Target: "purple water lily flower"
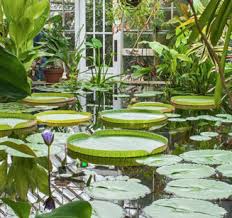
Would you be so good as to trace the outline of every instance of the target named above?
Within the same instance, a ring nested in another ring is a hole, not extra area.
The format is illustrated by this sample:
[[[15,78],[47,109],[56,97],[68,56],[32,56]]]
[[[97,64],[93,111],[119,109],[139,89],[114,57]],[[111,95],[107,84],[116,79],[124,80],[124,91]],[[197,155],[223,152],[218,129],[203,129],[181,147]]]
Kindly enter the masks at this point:
[[[49,210],[54,210],[55,208],[55,202],[53,198],[51,197],[50,197],[45,201],[44,206],[45,211],[46,209]]]
[[[44,142],[47,146],[51,146],[52,142],[53,144],[54,137],[54,133],[50,130],[46,130],[44,131],[43,131],[42,135]]]

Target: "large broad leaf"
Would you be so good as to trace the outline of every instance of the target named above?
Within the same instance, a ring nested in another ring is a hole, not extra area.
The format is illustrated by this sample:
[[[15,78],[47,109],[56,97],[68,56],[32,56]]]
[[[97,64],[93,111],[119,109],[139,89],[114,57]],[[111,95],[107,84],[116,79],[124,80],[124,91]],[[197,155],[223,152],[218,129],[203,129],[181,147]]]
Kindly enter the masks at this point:
[[[23,202],[21,201],[17,202],[10,200],[12,199],[5,198],[0,199],[6,204],[14,211],[15,215],[17,215],[18,218],[28,218],[30,214],[31,209],[31,205],[27,202]]]
[[[177,164],[169,166],[164,166],[157,169],[157,172],[158,174],[166,176],[172,179],[184,179],[202,178],[206,178],[211,176],[215,174],[215,170],[209,166],[196,164],[189,164],[179,163],[181,164]]]
[[[91,186],[86,188],[86,192],[93,198],[95,199],[114,200],[134,200],[145,196],[150,193],[150,189],[147,187],[133,180],[123,181],[115,180],[117,181],[102,181],[96,182],[91,184]]]
[[[176,198],[173,198],[169,199],[163,199],[155,201],[149,206],[145,207],[144,210],[145,215],[149,217],[162,218],[196,218],[194,217],[201,218],[223,218],[226,213],[226,211],[222,208],[210,202],[200,200],[190,199]]]
[[[31,88],[27,78],[27,74],[24,67],[17,58],[13,55],[7,52],[4,48],[0,46],[0,96],[20,99],[30,95],[31,91]]]
[[[56,209],[52,212],[50,213],[39,215],[38,215],[34,218],[91,218],[92,210],[90,203],[89,203],[85,201],[76,201],[67,204]]]
[[[180,180],[175,180],[168,183],[165,189],[166,192],[169,193],[173,194],[179,197],[190,198],[195,199],[210,200],[227,199],[231,197],[232,195],[232,186],[224,182],[217,181],[213,180],[201,179],[178,179]]]

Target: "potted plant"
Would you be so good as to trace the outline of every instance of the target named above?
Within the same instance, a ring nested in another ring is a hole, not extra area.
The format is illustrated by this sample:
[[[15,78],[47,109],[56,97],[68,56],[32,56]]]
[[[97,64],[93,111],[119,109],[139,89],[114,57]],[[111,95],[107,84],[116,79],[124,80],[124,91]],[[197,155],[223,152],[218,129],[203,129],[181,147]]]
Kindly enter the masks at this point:
[[[46,65],[46,69],[45,67],[44,72],[45,81],[49,83],[55,83],[59,82],[62,77],[62,76],[64,72],[63,64],[61,60],[54,60],[52,64],[50,64]]]
[[[67,38],[63,35],[62,18],[59,14],[49,19],[47,27],[44,30],[42,34],[42,39],[40,43],[42,47],[49,55],[46,56],[46,60],[43,64],[44,70],[44,74],[46,82],[52,83],[56,83],[60,81],[64,72],[64,69],[67,69],[69,65],[69,59],[70,51],[69,53],[70,44]]]

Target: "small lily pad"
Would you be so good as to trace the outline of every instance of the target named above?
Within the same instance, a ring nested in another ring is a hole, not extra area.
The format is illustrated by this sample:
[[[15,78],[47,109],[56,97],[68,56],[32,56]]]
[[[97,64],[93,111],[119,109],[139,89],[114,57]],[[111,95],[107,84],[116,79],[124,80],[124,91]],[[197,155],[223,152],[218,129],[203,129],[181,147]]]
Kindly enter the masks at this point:
[[[137,182],[128,180],[129,181],[121,181],[118,180],[114,181],[101,181],[92,183],[90,187],[85,188],[87,194],[91,197],[95,199],[110,200],[133,200],[138,199],[144,197],[148,194],[150,193],[150,189],[147,187]]]
[[[202,136],[211,137],[209,138],[214,138],[219,136],[219,133],[215,132],[201,132],[200,135]]]
[[[179,157],[174,155],[168,155],[164,154],[162,155],[158,155],[141,159],[137,159],[136,161],[137,163],[153,167],[158,167],[172,165],[182,161],[182,158]]]
[[[54,140],[53,144],[66,144],[67,142],[68,137],[69,137],[73,134],[69,133],[64,133],[58,132],[54,132]],[[44,144],[44,141],[42,136],[41,133],[37,133],[33,134],[27,137],[26,139],[29,143],[36,144]]]
[[[211,200],[228,199],[231,195],[232,197],[232,185],[230,185],[224,182],[212,180],[204,179],[181,179],[177,180],[174,180],[168,183],[165,189],[166,193],[170,193],[180,197],[205,200]]]
[[[151,205],[144,208],[144,212],[147,217],[162,218],[223,218],[226,213],[227,213],[225,209],[220,207],[217,205],[207,201],[193,199],[177,198],[172,198],[170,199],[161,199],[153,202]]]
[[[163,95],[164,93],[165,92],[157,91],[144,91],[146,92],[139,93],[135,93],[134,96],[137,97],[144,97],[142,98],[150,97],[154,97],[158,95]]]
[[[165,113],[165,115],[169,118],[177,118],[181,117],[181,115],[176,113]]]
[[[197,121],[201,118],[197,117],[187,117],[186,120],[189,121]]]
[[[177,122],[183,123],[181,122],[186,122],[186,119],[184,118],[169,118],[168,121],[171,122],[176,122],[179,123]]]
[[[209,166],[196,164],[188,164],[180,163],[178,164],[173,165],[169,166],[164,166],[157,169],[156,171],[158,174],[166,176],[172,179],[191,179],[206,178],[211,176],[215,174],[215,170]]]
[[[181,154],[180,157],[181,157],[186,161],[200,164],[213,165],[229,164],[232,163],[232,153],[231,151],[223,150],[194,150],[196,151],[191,151]]]
[[[114,218],[124,218],[124,214],[123,210],[119,205],[106,201],[100,201],[94,200],[96,201],[90,201],[89,203],[91,204],[92,208],[92,214],[91,218],[108,218],[112,216],[113,213]]]
[[[225,165],[218,166],[216,169],[217,171],[221,173],[224,177],[232,178],[232,164],[223,164]]]
[[[195,136],[191,136],[190,139],[193,141],[203,142],[204,141],[209,141],[213,138],[211,138],[207,136],[201,135],[193,135]]]

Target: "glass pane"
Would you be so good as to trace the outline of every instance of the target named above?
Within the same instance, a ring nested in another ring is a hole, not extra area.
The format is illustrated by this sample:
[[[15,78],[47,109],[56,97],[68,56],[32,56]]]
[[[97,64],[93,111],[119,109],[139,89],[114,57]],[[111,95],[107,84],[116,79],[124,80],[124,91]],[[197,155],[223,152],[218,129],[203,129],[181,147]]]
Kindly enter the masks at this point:
[[[86,0],[86,31],[89,32],[93,32],[93,0]]]
[[[105,7],[106,7],[105,12],[106,10],[105,21],[105,31],[108,32],[112,32],[112,27],[113,19],[112,15],[111,10],[113,6],[112,1],[110,1],[106,0]]]
[[[101,0],[95,0],[96,4],[95,2],[95,15],[96,13],[95,22],[95,31],[98,32],[103,32],[103,1]]]
[[[74,12],[65,12],[65,29],[68,30],[74,30],[75,26],[75,16]]]
[[[106,49],[105,53],[106,51],[105,59],[105,63],[111,67],[112,67],[113,63],[112,64],[113,60],[113,36],[111,35],[106,35],[105,38],[105,51]]]

